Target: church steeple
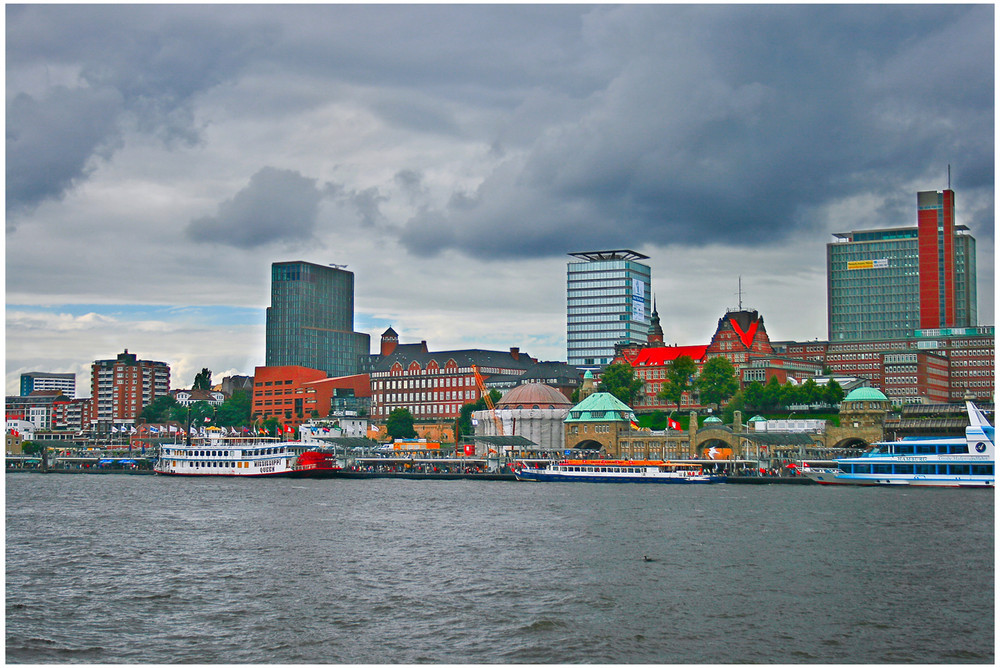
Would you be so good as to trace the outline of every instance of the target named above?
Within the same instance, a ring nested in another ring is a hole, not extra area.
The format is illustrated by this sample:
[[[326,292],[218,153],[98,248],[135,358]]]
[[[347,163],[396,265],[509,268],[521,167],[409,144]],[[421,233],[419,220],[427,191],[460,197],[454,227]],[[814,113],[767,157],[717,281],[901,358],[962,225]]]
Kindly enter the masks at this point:
[[[663,333],[655,303],[655,296],[654,298],[650,326],[648,330],[647,343],[648,347],[660,347],[664,346]]]

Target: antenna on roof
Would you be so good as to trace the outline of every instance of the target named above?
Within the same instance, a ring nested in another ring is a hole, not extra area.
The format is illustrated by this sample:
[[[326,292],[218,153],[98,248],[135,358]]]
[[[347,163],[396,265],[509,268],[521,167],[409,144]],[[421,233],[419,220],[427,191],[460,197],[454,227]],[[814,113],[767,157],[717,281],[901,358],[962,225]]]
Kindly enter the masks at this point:
[[[950,174],[950,164],[948,164],[947,170],[948,178],[947,176],[948,183],[948,187],[949,191],[951,189]]]
[[[741,274],[738,277],[738,307],[741,312],[742,310],[742,295]]]
[[[348,265],[344,264],[339,264],[329,263],[329,266],[339,269],[346,269]]]

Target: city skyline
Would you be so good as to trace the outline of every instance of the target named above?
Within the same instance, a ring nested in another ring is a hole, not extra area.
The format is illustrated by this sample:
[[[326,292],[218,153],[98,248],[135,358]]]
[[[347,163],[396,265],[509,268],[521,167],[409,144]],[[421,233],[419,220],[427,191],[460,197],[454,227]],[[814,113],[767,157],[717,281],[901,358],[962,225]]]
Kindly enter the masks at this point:
[[[951,187],[957,194],[956,220],[977,237],[979,324],[994,323],[993,6],[294,6],[25,6],[7,6],[7,95],[6,374],[8,394],[16,394],[20,372],[77,372],[82,393],[91,363],[126,350],[171,364],[173,386],[188,387],[201,367],[211,368],[215,381],[230,373],[249,374],[264,361],[264,322],[272,263],[293,260],[346,265],[355,277],[355,330],[377,338],[391,325],[404,343],[426,340],[433,350],[518,347],[542,359],[563,360],[566,353],[565,254],[586,249],[630,248],[647,255],[666,342],[684,345],[708,340],[720,311],[738,305],[737,282],[742,275],[743,303],[766,316],[773,340],[826,338],[825,248],[831,234],[847,229],[914,226],[914,193]]]

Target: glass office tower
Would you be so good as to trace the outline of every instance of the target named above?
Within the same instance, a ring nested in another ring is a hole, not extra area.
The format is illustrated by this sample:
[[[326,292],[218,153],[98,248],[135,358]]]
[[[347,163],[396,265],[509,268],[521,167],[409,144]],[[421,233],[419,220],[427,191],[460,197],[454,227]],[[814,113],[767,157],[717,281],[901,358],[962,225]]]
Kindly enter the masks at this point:
[[[968,226],[954,224],[954,192],[947,190],[942,192],[930,191],[918,193],[918,227],[869,230],[834,234],[836,241],[827,245],[828,291],[828,333],[830,342],[850,340],[906,338],[919,329],[928,329],[976,326],[977,320],[975,239],[970,235]]]
[[[608,364],[614,359],[616,343],[624,342],[642,345],[646,344],[650,320],[650,267],[638,261],[649,257],[630,250],[609,250],[568,254],[578,259],[567,264],[567,362],[572,366],[598,368]]]
[[[271,305],[266,311],[266,346],[265,365],[270,367],[296,365],[325,371],[330,377],[353,375],[363,371],[370,352],[370,335],[353,331],[354,323],[354,273],[336,267],[297,261],[272,263]]]

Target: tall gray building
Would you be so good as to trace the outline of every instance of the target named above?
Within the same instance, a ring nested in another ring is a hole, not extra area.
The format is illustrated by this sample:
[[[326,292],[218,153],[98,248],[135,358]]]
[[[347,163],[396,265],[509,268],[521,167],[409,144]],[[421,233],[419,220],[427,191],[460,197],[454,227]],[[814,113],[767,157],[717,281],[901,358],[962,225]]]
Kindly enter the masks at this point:
[[[573,253],[568,254],[578,259],[567,264],[567,363],[573,366],[597,368],[610,364],[615,355],[615,347],[617,343],[646,344],[650,321],[650,267],[640,261],[649,257],[633,251],[624,249]]]
[[[325,371],[331,378],[361,373],[366,367],[370,352],[369,334],[354,332],[354,274],[339,267],[319,265],[301,261],[272,263],[271,305],[266,311],[266,345],[265,366],[300,366]]]

